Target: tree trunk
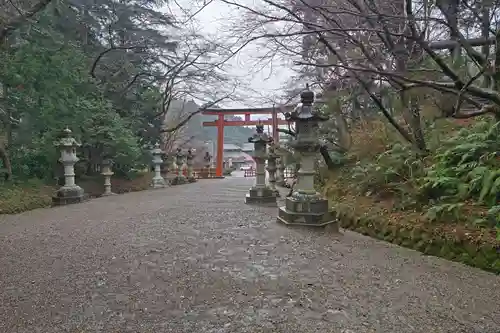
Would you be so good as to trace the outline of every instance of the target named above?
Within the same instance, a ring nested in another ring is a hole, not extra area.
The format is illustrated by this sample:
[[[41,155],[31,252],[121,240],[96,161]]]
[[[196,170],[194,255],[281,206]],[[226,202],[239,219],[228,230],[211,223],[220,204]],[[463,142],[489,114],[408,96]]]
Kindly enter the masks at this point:
[[[322,145],[320,148],[320,152],[323,158],[325,163],[327,166],[328,170],[333,170],[336,166],[336,165],[331,158],[329,154],[328,149],[325,145]]]
[[[426,152],[427,150],[420,117],[420,108],[415,98],[411,96],[409,92],[403,89],[399,95],[402,108],[402,114],[405,121],[407,123],[412,140],[411,141],[415,148],[420,152]],[[395,59],[396,70],[399,74],[406,75],[411,67],[418,66],[419,55],[414,49],[414,42],[402,36],[397,42],[395,46],[396,48],[393,52]],[[408,23],[406,20],[400,23],[400,31],[408,33],[410,36]],[[401,1],[398,7],[400,10],[400,14],[402,17],[406,15],[406,9],[405,11],[406,1]]]
[[[490,17],[489,0],[482,0],[481,17],[481,37],[487,40],[490,35]],[[489,62],[490,48],[490,44],[486,44],[481,47],[481,52],[485,59]],[[491,87],[492,80],[490,75],[484,74],[483,87],[487,88]]]
[[[495,58],[494,70],[493,77],[492,75],[494,88],[497,92],[498,91],[500,90],[500,29],[497,29],[495,35],[495,55],[494,53]],[[495,120],[496,122],[500,122],[500,107],[498,106],[497,106],[495,114]]]
[[[11,164],[7,151],[3,145],[1,143],[0,146],[0,159],[2,160],[5,170],[5,180],[7,181],[11,179],[12,177],[12,168]]]

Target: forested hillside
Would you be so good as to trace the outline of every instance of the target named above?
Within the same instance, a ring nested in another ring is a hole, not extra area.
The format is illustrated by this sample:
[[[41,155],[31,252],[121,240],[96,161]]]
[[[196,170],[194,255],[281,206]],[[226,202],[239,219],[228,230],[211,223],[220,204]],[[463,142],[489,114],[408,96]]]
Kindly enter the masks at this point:
[[[69,128],[76,140],[82,144],[77,153],[80,160],[74,168],[78,178],[100,177],[98,167],[103,159],[110,158],[114,161],[115,177],[133,178],[135,172],[151,164],[150,150],[155,142],[164,143],[164,133],[175,132],[182,122],[165,125],[164,121],[173,100],[197,100],[207,104],[219,102],[230,97],[236,83],[224,73],[219,57],[225,57],[222,45],[214,43],[191,26],[189,17],[173,15],[165,3],[148,0],[119,2],[110,0],[96,1],[79,0],[63,1],[37,1],[1,3],[0,44],[0,174],[10,182],[2,185],[1,212],[15,211],[47,204],[47,191],[40,190],[33,198],[26,197],[26,188],[52,185],[55,177],[60,177],[62,166],[58,163],[59,151],[53,144],[63,129]],[[36,203],[39,194],[44,198],[42,203]],[[24,201],[23,207],[13,207]],[[148,179],[141,186],[148,186]]]
[[[37,20],[27,21],[10,30],[1,46],[0,83],[2,90],[0,103],[3,169],[16,178],[52,178],[58,153],[52,143],[63,128],[69,127],[77,139],[84,144],[80,156],[82,160],[96,161],[108,156],[125,169],[145,163],[143,152],[151,144],[160,140],[160,134],[164,129],[162,123],[171,100],[186,98],[218,100],[206,87],[222,81],[224,76],[212,63],[216,47],[200,35],[179,26],[177,18],[160,9],[163,4],[152,1],[126,2],[105,1],[91,2],[78,0],[66,2],[52,2],[36,15]],[[6,4],[4,10],[14,10]],[[221,96],[227,93],[220,87]]]

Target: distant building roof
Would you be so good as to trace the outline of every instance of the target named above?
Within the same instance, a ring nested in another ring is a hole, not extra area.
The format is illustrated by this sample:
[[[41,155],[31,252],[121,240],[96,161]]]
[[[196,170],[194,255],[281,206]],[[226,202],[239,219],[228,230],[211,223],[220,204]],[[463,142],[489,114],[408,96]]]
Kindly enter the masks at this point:
[[[223,144],[223,147],[224,151],[229,150],[240,151],[243,149],[239,146],[234,144]]]
[[[230,151],[228,152],[224,152],[224,160],[231,159],[232,159],[233,162],[253,162],[253,158],[250,155],[243,152],[234,152]]]
[[[246,152],[253,151],[254,149],[254,144],[252,143],[244,143],[242,146],[242,151]]]

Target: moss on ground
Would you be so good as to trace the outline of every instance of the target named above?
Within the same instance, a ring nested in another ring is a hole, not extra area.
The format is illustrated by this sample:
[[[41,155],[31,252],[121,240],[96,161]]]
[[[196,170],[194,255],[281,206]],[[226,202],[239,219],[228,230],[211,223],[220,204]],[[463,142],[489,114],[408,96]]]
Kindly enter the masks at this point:
[[[417,154],[410,144],[405,142],[383,121],[374,121],[364,124],[359,124],[351,128],[352,145],[337,168],[321,179],[324,193],[329,200],[343,227],[369,236],[428,254],[441,257],[500,274],[500,239],[495,224],[500,227],[500,216],[490,212],[495,204],[495,191],[500,175],[497,171],[500,166],[500,160],[494,158],[497,147],[495,142],[497,126],[488,117],[468,123],[457,123],[452,120],[432,121],[433,126],[424,129],[429,151],[426,155]]]
[[[427,222],[417,213],[392,213],[384,209],[382,205],[368,198],[345,197],[342,201],[332,201],[332,207],[343,228],[348,229],[378,239],[416,250],[425,254],[444,258],[495,273],[500,275],[500,245],[497,240],[494,233],[484,229],[475,229],[459,224],[438,224]]]
[[[0,186],[0,214],[13,214],[38,208],[47,207],[51,205],[52,201],[52,195],[55,191],[54,187],[46,185],[39,181],[30,181],[23,183],[14,183],[4,184]]]
[[[14,214],[39,208],[50,207],[52,203],[52,197],[55,193],[58,187],[53,185],[48,185],[38,180],[31,180],[26,182],[6,183],[0,185],[0,214]],[[118,194],[146,190],[150,188],[152,174],[148,173],[137,176],[133,179],[126,179],[112,178],[112,191]],[[91,198],[100,196],[104,192],[103,177],[88,177],[77,182]]]

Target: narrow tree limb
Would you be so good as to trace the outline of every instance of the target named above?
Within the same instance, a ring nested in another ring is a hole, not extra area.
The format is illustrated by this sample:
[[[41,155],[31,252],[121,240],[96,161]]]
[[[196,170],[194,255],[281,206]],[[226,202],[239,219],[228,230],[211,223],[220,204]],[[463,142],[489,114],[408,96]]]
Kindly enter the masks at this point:
[[[196,111],[191,113],[182,120],[177,124],[174,126],[170,128],[165,128],[160,130],[160,133],[168,133],[173,132],[179,129],[190,121],[192,117],[196,115],[201,113],[212,106],[215,105],[228,98],[232,94],[228,94],[220,98],[215,101],[211,102],[202,108],[200,108]]]
[[[443,41],[439,41],[429,42],[428,45],[429,49],[434,50],[443,50],[452,48],[460,45],[461,44],[457,41],[451,40],[441,40]],[[483,37],[479,38],[466,39],[467,43],[471,46],[474,47],[486,45],[492,45],[496,42],[494,37],[486,38],[481,38]]]
[[[95,71],[100,60],[108,53],[115,50],[127,50],[144,48],[147,46],[141,45],[133,45],[131,46],[113,46],[99,53],[99,54],[95,59],[92,65],[90,70],[90,74],[93,78],[97,78],[95,72]]]
[[[31,18],[44,9],[53,0],[40,0],[23,14],[12,18],[0,26],[0,46],[4,41],[11,33],[20,28],[20,27],[27,19]]]

